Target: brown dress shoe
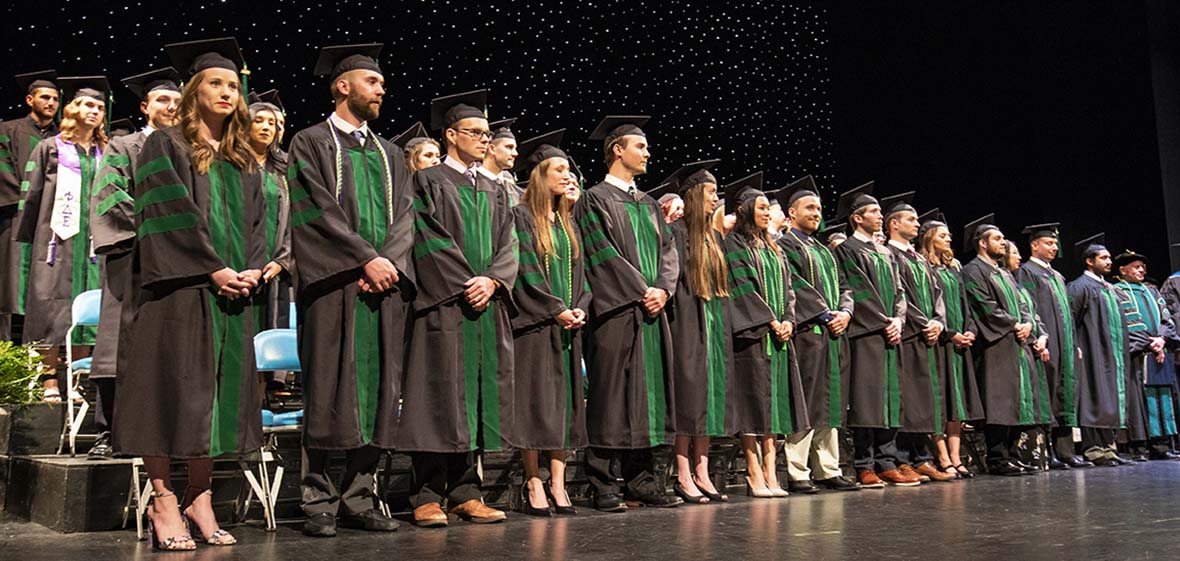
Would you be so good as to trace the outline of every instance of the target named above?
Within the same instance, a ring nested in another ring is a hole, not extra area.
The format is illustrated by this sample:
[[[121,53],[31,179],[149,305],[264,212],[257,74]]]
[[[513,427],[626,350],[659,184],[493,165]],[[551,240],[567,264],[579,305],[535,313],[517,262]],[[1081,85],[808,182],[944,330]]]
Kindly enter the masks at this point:
[[[919,474],[927,477],[934,481],[943,482],[949,482],[957,479],[957,476],[940,471],[935,468],[929,463],[925,463],[915,469],[915,471]]]
[[[904,474],[898,469],[881,471],[877,474],[883,481],[890,485],[907,487],[910,486],[916,486],[920,484],[920,480],[916,477],[908,476]]]
[[[493,523],[502,521],[506,519],[506,514],[502,511],[497,510],[487,506],[479,500],[473,499],[451,509],[451,512],[457,515],[467,521],[474,523]]]
[[[884,488],[885,484],[873,470],[863,470],[858,473],[858,480],[862,488]]]
[[[430,502],[414,509],[413,514],[414,523],[420,527],[444,527],[448,525],[448,518],[442,509],[440,504],[434,502]]]
[[[920,482],[927,482],[931,480],[928,476],[923,475],[914,470],[914,468],[908,464],[901,464],[897,469],[900,473],[908,477],[916,479]]]

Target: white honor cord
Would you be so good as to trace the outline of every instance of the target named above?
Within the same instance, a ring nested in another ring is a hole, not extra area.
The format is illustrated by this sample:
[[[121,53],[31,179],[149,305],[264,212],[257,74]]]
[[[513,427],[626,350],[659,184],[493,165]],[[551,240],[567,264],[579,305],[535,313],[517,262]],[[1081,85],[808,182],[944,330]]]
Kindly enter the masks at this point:
[[[382,157],[387,211],[387,222],[391,224],[393,219],[392,182],[388,154],[374,134],[370,131],[368,137],[374,144]],[[333,133],[332,138],[334,143],[336,171],[335,196],[338,202],[342,188],[342,148],[337,130],[330,118],[326,121]]]

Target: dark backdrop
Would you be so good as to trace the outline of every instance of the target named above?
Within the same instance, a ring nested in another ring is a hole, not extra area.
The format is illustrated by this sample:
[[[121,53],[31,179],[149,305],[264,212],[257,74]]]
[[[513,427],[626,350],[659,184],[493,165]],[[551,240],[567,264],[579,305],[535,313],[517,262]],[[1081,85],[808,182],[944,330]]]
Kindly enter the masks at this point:
[[[1113,253],[1128,247],[1153,258],[1155,277],[1166,276],[1168,269],[1145,9],[1140,2],[1105,2],[839,2],[832,7],[832,101],[838,178],[842,188],[873,178],[881,195],[916,189],[918,210],[939,206],[949,217],[958,250],[964,224],[993,210],[1004,233],[1021,240],[1023,255],[1028,253],[1019,229],[1037,222],[1062,221],[1063,247],[1103,230]],[[1070,255],[1058,264],[1070,277],[1080,269]]]

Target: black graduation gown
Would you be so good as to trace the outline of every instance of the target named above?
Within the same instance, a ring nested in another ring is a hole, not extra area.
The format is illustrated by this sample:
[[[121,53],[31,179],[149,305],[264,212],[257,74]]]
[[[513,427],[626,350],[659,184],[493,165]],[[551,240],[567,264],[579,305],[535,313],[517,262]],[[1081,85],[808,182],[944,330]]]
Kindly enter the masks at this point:
[[[1070,311],[1069,299],[1065,287],[1065,278],[1057,271],[1030,260],[1022,264],[1017,274],[1017,279],[1030,294],[1038,314],[1045,328],[1050,359],[1047,363],[1043,363],[1050,391],[1052,412],[1056,423],[1061,426],[1077,426],[1077,386],[1076,373],[1077,349],[1073,318]]]
[[[957,262],[955,268],[934,265],[934,271],[939,281],[944,298],[946,326],[939,343],[946,376],[946,420],[960,422],[985,419],[985,412],[980,394],[971,347],[958,349],[953,342],[953,335],[968,333],[979,334],[971,311]]]
[[[31,256],[31,246],[16,241],[14,236],[19,203],[22,199],[22,184],[26,177],[25,169],[32,152],[41,141],[57,135],[59,131],[56,122],[43,130],[38,128],[34,120],[29,115],[21,118],[0,123],[0,272],[0,314],[25,314],[25,297],[27,290],[27,278]]]
[[[404,400],[398,449],[409,451],[446,453],[471,451],[480,448],[494,451],[513,446],[513,348],[510,316],[514,311],[511,293],[518,272],[517,243],[513,215],[504,189],[476,172],[474,182],[444,163],[412,174],[414,197],[413,257],[419,289],[403,391]],[[466,302],[464,283],[476,276],[487,276],[500,284],[485,311],[476,313]]]
[[[1067,285],[1078,344],[1082,351],[1082,359],[1077,363],[1078,385],[1078,425],[1082,427],[1111,429],[1125,428],[1126,423],[1127,368],[1129,361],[1126,325],[1114,287],[1108,283],[1083,274]]]
[[[798,321],[792,341],[794,345],[811,426],[815,428],[841,428],[844,424],[848,406],[850,355],[847,333],[834,337],[825,324],[829,315],[837,311],[845,311],[851,314],[854,308],[852,291],[832,252],[815,238],[788,231],[778,240],[790,269],[795,300],[795,315]]]
[[[214,457],[257,449],[262,445],[261,398],[255,372],[253,298],[231,300],[217,295],[208,275],[227,266],[237,271],[259,269],[266,264],[260,175],[251,168],[244,172],[217,156],[206,174],[198,173],[179,130],[172,128],[154,132],[147,140],[138,159],[132,195],[135,200],[136,241],[132,251],[132,279],[124,302],[119,342],[117,400],[124,405],[116,408],[113,434],[115,451],[125,455],[182,458]]]
[[[410,188],[401,149],[370,132],[364,144],[324,122],[298,132],[292,140],[288,168],[291,254],[297,263],[299,349],[304,385],[304,445],[315,450],[353,449],[368,445],[392,449],[398,436],[398,410],[407,332],[415,290],[415,281],[410,257],[412,217]],[[379,255],[393,262],[400,279],[393,290],[380,294],[361,293],[357,285],[364,265]],[[282,246],[280,230],[263,234],[271,250],[266,259],[278,261],[273,250]],[[277,220],[282,208],[276,199],[265,208]]]
[[[689,264],[688,232],[682,219],[669,225],[676,246],[680,273],[675,292],[666,307],[673,350],[672,375],[675,379],[676,429],[680,435],[722,437],[734,434],[726,406],[729,391],[728,372],[732,370],[732,349],[727,321],[729,307],[727,298],[716,297],[707,301],[696,296],[689,283]],[[722,239],[715,233],[711,241],[721,247]]]
[[[972,351],[988,424],[1015,426],[1034,424],[1034,374],[1030,369],[1030,346],[1019,342],[1015,330],[1016,323],[1032,322],[1031,311],[1023,304],[1015,281],[1009,272],[984,261],[978,256],[963,267],[962,278],[970,307],[978,332]]]
[[[100,151],[94,146],[87,152],[67,143],[77,151],[81,167],[79,231],[67,241],[59,238],[50,226],[57,188],[58,149],[54,139],[47,139],[34,150],[27,164],[25,199],[19,205],[21,209],[15,236],[18,241],[30,244],[32,249],[28,279],[28,288],[23,336],[24,341],[39,341],[49,345],[65,345],[66,333],[71,323],[72,300],[83,292],[100,288],[98,259],[92,256],[89,220],[89,205],[99,170]],[[71,345],[94,345],[96,332],[94,327],[81,327],[74,330]]]
[[[902,431],[916,433],[942,433],[945,421],[944,389],[946,385],[946,374],[943,361],[939,360],[938,344],[929,345],[922,330],[933,322],[946,324],[944,297],[939,283],[925,258],[913,251],[905,251],[890,243],[889,248],[898,265],[899,277],[906,296],[907,306],[906,320],[903,326],[899,375],[902,406]]]
[[[673,353],[667,313],[649,318],[641,303],[648,286],[667,290],[670,303],[679,277],[679,261],[672,235],[655,200],[643,193],[638,200],[617,187],[604,182],[587,189],[575,207],[575,216],[586,243],[587,278],[594,295],[590,319],[584,336],[589,390],[587,397],[587,431],[590,446],[614,449],[641,449],[669,443],[675,431]]]
[[[1156,362],[1154,354],[1150,350],[1150,338],[1163,336],[1169,348],[1176,349],[1178,341],[1164,300],[1156,287],[1143,283],[1131,283],[1124,281],[1115,285],[1120,291],[1120,302],[1127,324],[1130,359],[1128,366],[1128,417],[1127,426],[1129,439],[1133,441],[1147,440],[1151,424],[1146,401],[1146,386],[1170,386],[1174,377],[1174,363],[1170,353],[1165,353],[1163,363]]]
[[[755,248],[753,242],[737,231],[726,237],[724,244],[731,285],[731,327],[733,335],[733,391],[729,404],[735,430],[738,434],[784,435],[809,429],[810,424],[795,351],[791,341],[781,342],[774,337],[769,327],[772,321],[795,323],[795,298],[790,270],[784,257],[772,248]]]
[[[900,428],[902,407],[899,376],[899,348],[887,343],[884,331],[893,317],[905,317],[908,306],[899,277],[898,265],[887,248],[851,236],[836,249],[835,254],[853,294],[854,309],[848,332],[851,353],[849,415],[847,424],[851,427],[876,428]]]
[[[100,256],[100,283],[102,291],[102,304],[89,377],[93,379],[111,378],[117,375],[118,342],[123,301],[131,281],[131,248],[136,236],[134,220],[134,202],[130,195],[139,155],[148,136],[144,130],[129,135],[113,138],[107,146],[90,204],[90,222],[94,253]]]
[[[512,319],[514,340],[515,444],[521,448],[548,450],[581,448],[586,446],[584,379],[582,368],[582,334],[563,329],[554,318],[568,309],[590,310],[591,295],[586,282],[581,239],[573,225],[580,252],[574,256],[563,228],[556,224],[549,226],[556,253],[542,262],[536,249],[536,224],[531,210],[525,205],[514,207],[515,225],[520,244],[520,268],[512,291],[517,313]]]
[[[266,164],[262,166],[264,198],[266,209],[266,247],[270,260],[283,267],[283,271],[266,286],[265,305],[258,307],[262,318],[259,325],[259,329],[289,328],[289,309],[291,302],[291,282],[294,265],[291,248],[290,215],[290,199],[285,160],[268,159]]]
[[[1034,423],[1040,425],[1052,425],[1053,421],[1050,390],[1044,361],[1042,361],[1034,346],[1035,341],[1044,335],[1046,329],[1038,313],[1031,296],[1027,290],[1018,283],[1017,288],[1023,306],[1030,311],[1033,319],[1033,330],[1026,343],[1025,356],[1029,363],[1029,371],[1032,377],[1033,395],[1033,409]]]

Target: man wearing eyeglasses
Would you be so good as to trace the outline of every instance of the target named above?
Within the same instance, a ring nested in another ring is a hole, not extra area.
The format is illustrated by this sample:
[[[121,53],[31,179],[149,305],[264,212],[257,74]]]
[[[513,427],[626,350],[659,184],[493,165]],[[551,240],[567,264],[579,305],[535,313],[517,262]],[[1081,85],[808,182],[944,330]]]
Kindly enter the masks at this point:
[[[414,522],[423,527],[447,526],[446,502],[449,511],[470,522],[485,523],[505,520],[505,513],[482,504],[481,477],[475,460],[479,451],[496,451],[510,446],[513,386],[513,358],[509,311],[512,305],[510,292],[517,274],[517,243],[513,217],[504,188],[477,172],[493,137],[482,109],[486,104],[486,89],[435,99],[432,103],[432,128],[443,131],[447,155],[442,164],[414,173],[414,213],[413,258],[419,284],[403,391],[403,402],[398,449],[411,453],[416,491],[412,498]]]

